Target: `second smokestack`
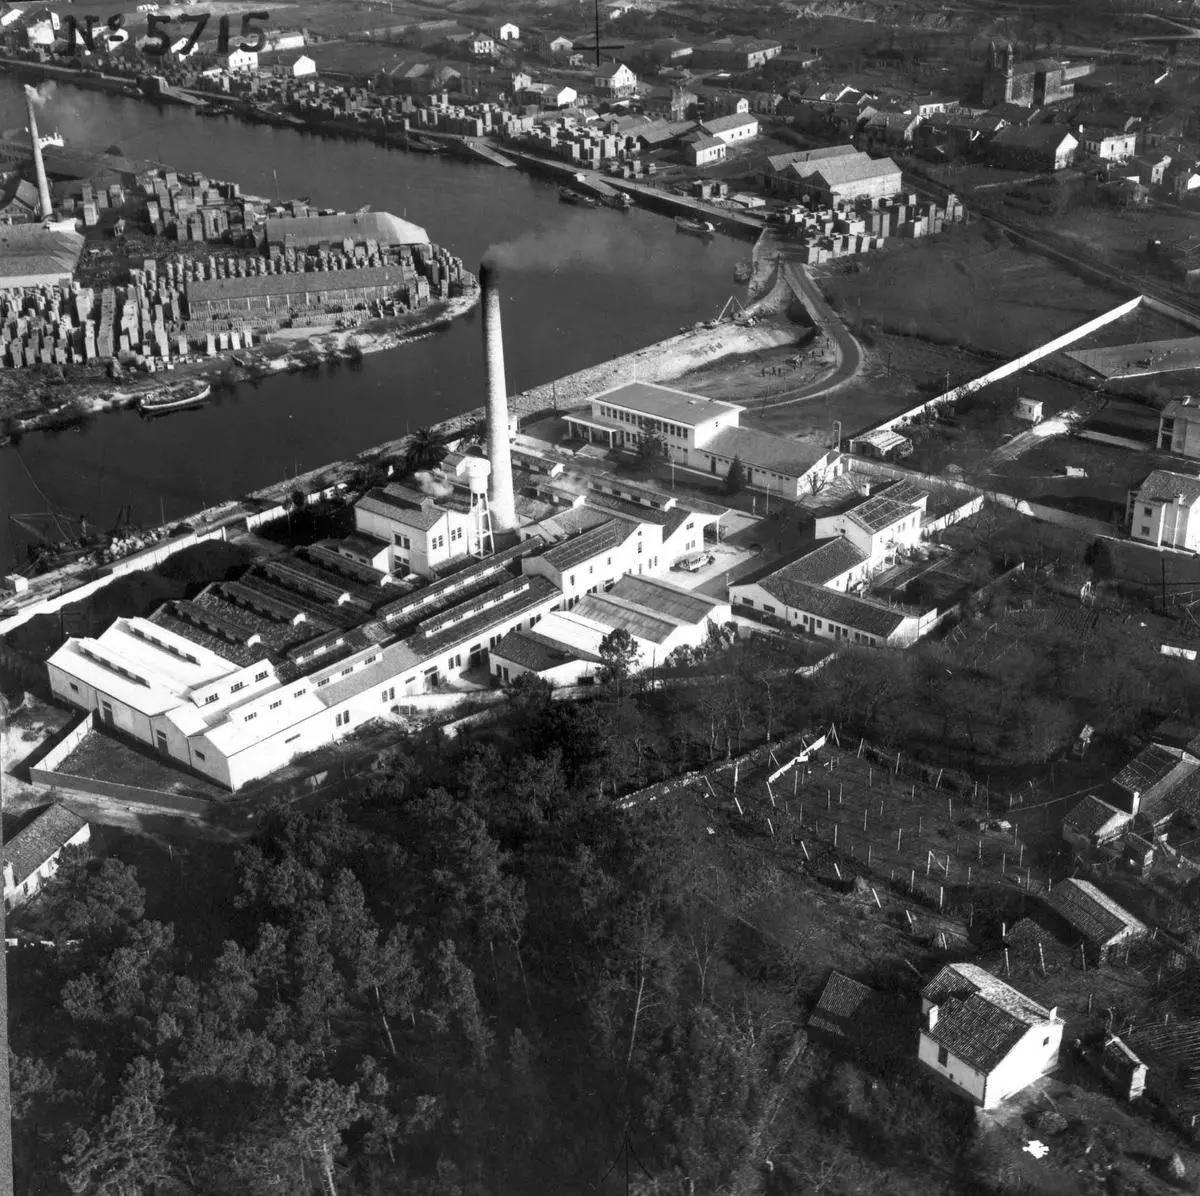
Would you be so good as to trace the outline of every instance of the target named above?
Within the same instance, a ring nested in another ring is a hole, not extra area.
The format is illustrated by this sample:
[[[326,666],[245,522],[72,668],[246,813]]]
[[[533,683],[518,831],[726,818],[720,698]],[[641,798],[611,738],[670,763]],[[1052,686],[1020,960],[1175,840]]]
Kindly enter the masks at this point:
[[[484,262],[479,273],[483,303],[483,331],[485,355],[487,394],[487,430],[488,454],[491,464],[491,497],[489,505],[494,528],[499,531],[515,530],[516,519],[509,432],[509,418],[497,267]]]
[[[27,85],[25,89],[32,153],[39,198],[40,215],[43,220],[52,218],[53,212],[50,192],[44,164],[35,112],[36,102],[36,94]]]

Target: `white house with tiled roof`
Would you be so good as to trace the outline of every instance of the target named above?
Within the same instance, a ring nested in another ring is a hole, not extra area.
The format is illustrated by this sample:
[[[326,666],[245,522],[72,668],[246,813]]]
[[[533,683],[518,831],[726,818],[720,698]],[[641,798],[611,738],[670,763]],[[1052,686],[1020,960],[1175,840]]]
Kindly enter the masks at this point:
[[[733,113],[725,115],[708,118],[701,122],[700,127],[704,133],[727,144],[733,144],[758,137],[759,129],[758,117],[747,113]]]
[[[35,895],[44,881],[52,877],[57,870],[59,857],[66,847],[84,845],[90,838],[90,826],[86,820],[61,803],[55,803],[40,812],[3,846],[3,896],[6,909],[11,909]]]
[[[1084,855],[1093,849],[1117,842],[1134,818],[1132,813],[1118,808],[1094,795],[1088,795],[1073,807],[1063,819],[1062,828],[1063,839],[1078,853]]]
[[[902,548],[914,546],[920,539],[925,495],[916,503],[903,502],[884,493],[870,497],[845,512],[817,518],[815,531],[818,538],[844,536],[877,568],[888,554]]]
[[[608,99],[622,98],[633,94],[638,85],[638,77],[629,67],[622,63],[615,62],[602,65],[593,73],[593,83],[598,96]]]
[[[922,1022],[919,1033],[918,1059],[984,1108],[992,1108],[1056,1067],[1064,1028],[1056,1009],[1047,1009],[976,965],[963,963],[944,966],[922,991]]]
[[[1200,550],[1200,477],[1164,470],[1153,470],[1129,497],[1127,509],[1131,538],[1142,542],[1196,552]]]

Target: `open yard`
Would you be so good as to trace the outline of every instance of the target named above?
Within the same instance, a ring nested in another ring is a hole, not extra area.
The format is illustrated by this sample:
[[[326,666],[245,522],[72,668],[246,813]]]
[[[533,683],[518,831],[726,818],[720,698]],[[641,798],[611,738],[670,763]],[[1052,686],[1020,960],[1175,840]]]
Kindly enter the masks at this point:
[[[851,327],[894,331],[945,345],[978,349],[1005,359],[1020,355],[1119,303],[1123,297],[1086,282],[1048,259],[1016,247],[1003,232],[982,224],[948,227],[941,235],[908,242],[891,238],[885,251],[836,262],[821,285]]]

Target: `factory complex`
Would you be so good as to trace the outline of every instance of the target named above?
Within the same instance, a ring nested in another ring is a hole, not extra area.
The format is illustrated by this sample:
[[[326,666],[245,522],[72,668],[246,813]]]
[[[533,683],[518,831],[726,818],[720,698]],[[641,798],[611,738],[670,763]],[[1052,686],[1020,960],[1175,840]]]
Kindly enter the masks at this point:
[[[98,637],[70,637],[47,661],[52,693],[174,761],[232,790],[271,774],[295,757],[338,740],[374,720],[401,717],[404,702],[444,687],[506,685],[529,673],[561,686],[589,683],[605,665],[606,638],[624,632],[640,668],[669,664],[719,640],[738,611],[830,640],[904,647],[932,628],[945,611],[884,601],[861,592],[876,574],[912,554],[931,532],[979,507],[971,495],[931,513],[927,494],[909,482],[894,483],[865,498],[848,480],[842,452],[738,427],[743,407],[655,384],[631,383],[605,391],[559,418],[557,440],[513,433],[509,419],[497,279],[486,264],[481,271],[488,398],[488,453],[453,446],[436,469],[369,488],[355,501],[353,532],[257,560],[239,576],[211,583],[192,598],[167,601],[148,617],[119,618]],[[738,460],[757,489],[797,497],[842,485],[848,501],[816,520],[816,539],[799,556],[729,583],[718,574],[683,586],[663,577],[674,566],[708,556],[732,513],[722,505],[622,479],[594,467],[597,451],[637,447],[649,435],[663,457],[699,476],[725,475]]]

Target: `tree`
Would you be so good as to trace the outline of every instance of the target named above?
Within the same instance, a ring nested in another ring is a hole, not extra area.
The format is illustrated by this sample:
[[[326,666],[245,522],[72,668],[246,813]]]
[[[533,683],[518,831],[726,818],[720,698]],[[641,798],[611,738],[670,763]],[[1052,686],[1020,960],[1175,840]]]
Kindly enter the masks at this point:
[[[404,450],[402,458],[402,473],[409,474],[421,470],[435,468],[440,465],[447,451],[439,436],[429,427],[419,429],[412,434]]]
[[[725,477],[723,485],[723,493],[727,495],[734,495],[740,492],[746,485],[746,477],[744,468],[739,457],[735,456]]]
[[[623,688],[623,684],[637,666],[640,654],[637,644],[632,635],[623,628],[615,628],[600,641],[599,654],[604,664],[600,674],[602,682],[614,685],[620,693]]]
[[[656,432],[646,432],[639,438],[635,453],[635,462],[638,468],[648,470],[667,458],[667,446],[662,436]]]

